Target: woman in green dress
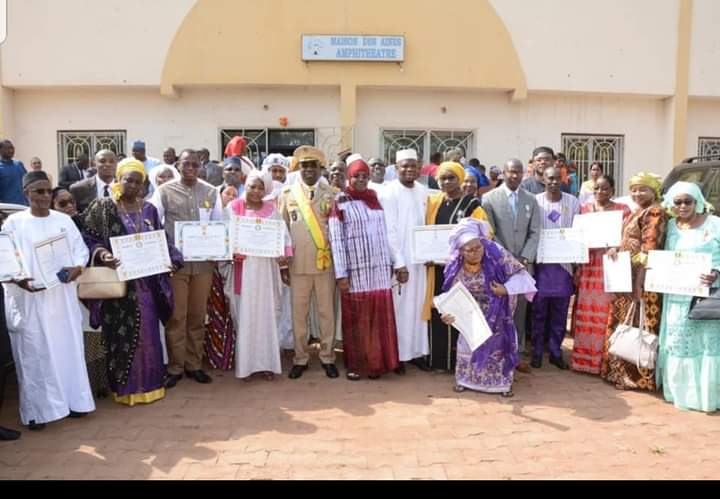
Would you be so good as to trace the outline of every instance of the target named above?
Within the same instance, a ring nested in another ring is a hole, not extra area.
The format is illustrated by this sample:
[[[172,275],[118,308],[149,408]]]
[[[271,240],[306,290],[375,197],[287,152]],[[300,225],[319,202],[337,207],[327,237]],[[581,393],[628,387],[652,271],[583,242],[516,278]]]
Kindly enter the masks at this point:
[[[720,408],[720,320],[692,320],[688,318],[692,297],[670,294],[666,294],[664,298],[660,332],[660,343],[656,376],[657,384],[662,386],[665,399],[673,403],[677,408],[713,412]],[[678,182],[666,193],[664,206],[672,209],[674,217],[668,224],[668,232],[665,250],[712,254],[712,271],[697,278],[706,286],[718,286],[720,279],[720,218],[712,215],[699,187],[694,183]]]

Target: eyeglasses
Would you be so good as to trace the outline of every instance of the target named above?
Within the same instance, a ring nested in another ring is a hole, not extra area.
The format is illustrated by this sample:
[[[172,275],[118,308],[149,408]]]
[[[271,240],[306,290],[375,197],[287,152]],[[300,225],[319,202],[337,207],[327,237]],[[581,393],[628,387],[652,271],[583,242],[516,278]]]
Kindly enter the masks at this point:
[[[67,207],[69,205],[75,205],[75,201],[73,200],[63,200],[57,202],[58,207],[63,208]]]
[[[51,195],[52,193],[52,189],[45,189],[39,188],[41,189],[29,189],[29,192],[40,195]]]
[[[687,206],[691,206],[696,203],[694,199],[680,199],[678,200],[674,200],[673,203],[675,206],[679,206],[683,205]]]

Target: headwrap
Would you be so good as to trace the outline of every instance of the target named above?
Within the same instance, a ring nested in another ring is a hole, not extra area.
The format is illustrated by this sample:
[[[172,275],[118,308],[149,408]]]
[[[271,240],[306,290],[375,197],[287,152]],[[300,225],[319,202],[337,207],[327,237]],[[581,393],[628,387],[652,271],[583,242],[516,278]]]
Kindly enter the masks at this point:
[[[157,181],[157,177],[168,170],[172,171],[173,180],[180,180],[181,176],[177,168],[171,165],[164,164],[153,168],[148,176],[150,182],[154,189],[158,189]]]
[[[377,197],[377,194],[375,190],[366,188],[364,191],[358,191],[354,189],[350,183],[345,190],[348,196],[354,200],[362,201],[372,210],[382,210],[382,207]],[[359,172],[365,172],[369,179],[370,173],[370,169],[368,165],[363,159],[361,155],[357,154],[347,158],[348,164],[348,178]]]
[[[289,168],[288,162],[285,156],[281,154],[277,153],[273,153],[266,157],[262,164],[262,170],[269,171],[271,167],[276,166],[281,166],[287,171]]]
[[[128,173],[135,172],[141,174],[143,183],[145,181],[146,175],[144,164],[138,160],[131,158],[127,158],[118,164],[116,172],[116,181],[111,187],[113,196],[116,200],[120,199],[121,193],[121,188],[120,181],[123,175]]]
[[[472,166],[469,166],[464,169],[467,178],[469,176],[475,177],[478,187],[480,186],[482,182],[481,179],[481,175],[480,171],[476,168]]]
[[[245,183],[246,187],[246,191],[253,181],[259,179],[263,183],[265,191],[265,195],[272,194],[274,185],[270,173],[254,169],[248,176]]]
[[[243,156],[247,147],[247,141],[243,137],[237,136],[232,138],[225,148],[224,155],[226,157],[236,156],[239,157]]]
[[[408,160],[418,160],[417,152],[413,149],[406,149],[397,151],[396,156],[396,165],[403,161]]]
[[[495,165],[494,165],[490,167],[489,172],[497,174],[499,178],[502,174],[502,170],[501,172],[500,168]]]
[[[652,189],[656,194],[656,198],[658,201],[662,199],[661,191],[662,185],[662,178],[659,176],[652,173],[646,172],[640,172],[630,178],[629,183],[630,188],[634,185],[643,185],[648,187]]]
[[[24,191],[28,186],[35,182],[44,180],[49,181],[48,175],[42,170],[36,171],[31,171],[27,173],[23,176],[22,183],[22,187]]]
[[[666,209],[671,210],[674,205],[674,198],[680,195],[690,195],[696,200],[696,213],[701,214],[705,212],[706,207],[711,208],[713,207],[707,203],[698,185],[690,182],[681,181],[674,184],[665,195],[663,205]]]
[[[464,218],[452,231],[449,238],[450,248],[450,257],[444,269],[444,281],[442,289],[446,292],[452,288],[458,275],[462,272],[464,262],[461,251],[462,247],[472,240],[479,239],[484,249],[481,266],[484,277],[484,291],[489,303],[487,311],[483,311],[493,335],[476,350],[472,354],[471,363],[481,369],[497,351],[501,351],[508,361],[503,364],[503,373],[506,377],[513,371],[518,362],[517,347],[517,334],[510,308],[508,296],[497,296],[492,292],[491,285],[494,281],[504,285],[513,274],[508,275],[504,262],[513,261],[512,256],[498,244],[488,239],[490,227],[487,223],[471,218]],[[524,268],[518,262],[514,262],[518,272]]]
[[[459,163],[451,162],[442,162],[439,166],[435,175],[435,178],[438,179],[443,175],[447,173],[452,173],[459,179],[459,183],[463,184],[465,177],[465,170],[463,166]]]

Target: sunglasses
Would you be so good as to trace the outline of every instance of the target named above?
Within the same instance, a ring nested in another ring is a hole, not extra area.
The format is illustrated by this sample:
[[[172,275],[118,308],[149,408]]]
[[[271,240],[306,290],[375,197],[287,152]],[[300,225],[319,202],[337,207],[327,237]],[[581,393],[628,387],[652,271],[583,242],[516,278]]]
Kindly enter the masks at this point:
[[[679,200],[674,200],[673,203],[676,206],[680,206],[684,205],[687,206],[691,206],[696,203],[694,199],[681,199]]]
[[[52,193],[52,189],[45,189],[39,188],[41,189],[29,189],[29,193],[30,192],[40,195],[51,195]]]
[[[224,171],[229,172],[241,172],[242,170],[242,168],[238,167],[227,167],[229,168],[225,168]]]

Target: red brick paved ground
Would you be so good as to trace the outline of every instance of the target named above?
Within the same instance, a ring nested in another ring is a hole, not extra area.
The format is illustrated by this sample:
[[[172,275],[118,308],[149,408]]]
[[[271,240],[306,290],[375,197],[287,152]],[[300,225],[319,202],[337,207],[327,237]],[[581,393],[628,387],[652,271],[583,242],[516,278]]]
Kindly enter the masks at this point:
[[[107,400],[99,401],[97,412],[86,418],[52,423],[42,432],[24,431],[20,441],[0,443],[0,478],[23,479],[410,479],[681,479],[720,478],[720,416],[678,411],[655,394],[620,392],[595,377],[560,370],[546,363],[531,375],[518,375],[513,400],[469,392],[454,394],[452,376],[423,373],[410,366],[406,377],[387,376],[378,381],[329,380],[314,359],[311,367],[300,380],[279,379],[273,382],[236,380],[231,373],[214,372],[215,382],[207,387],[185,379],[162,401],[145,407],[126,408]],[[18,428],[17,402],[11,382],[0,424]]]

